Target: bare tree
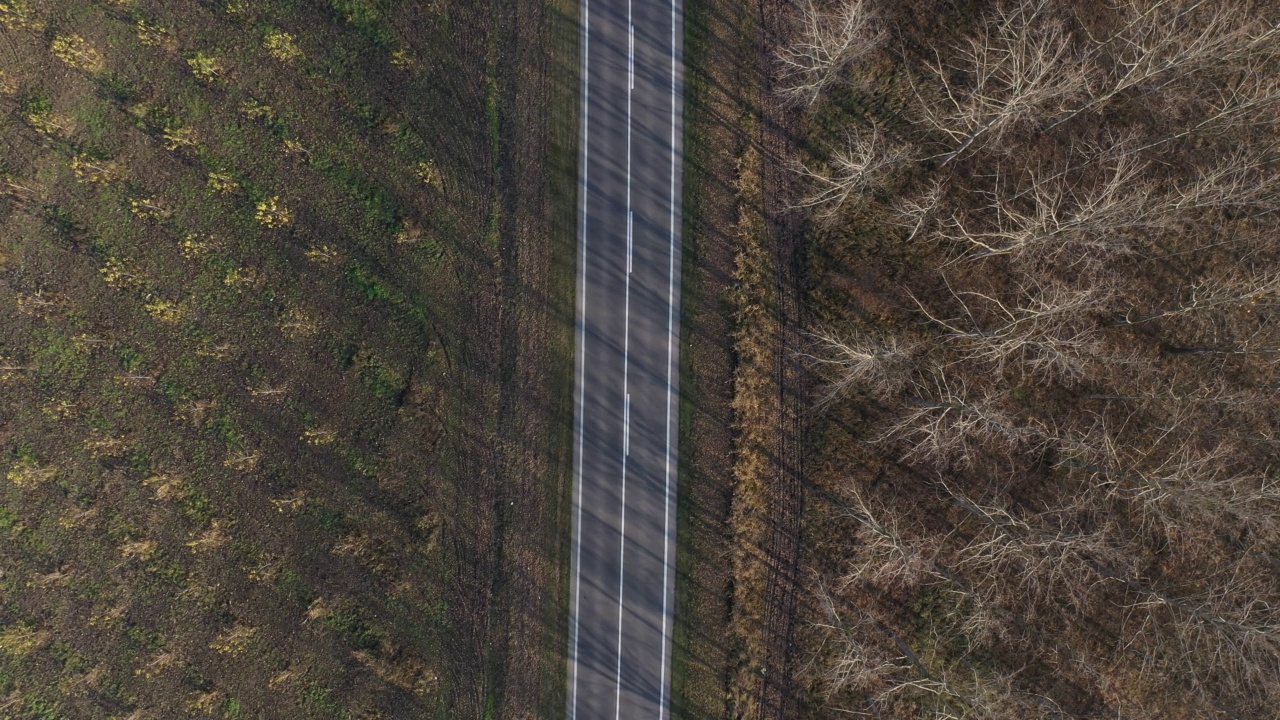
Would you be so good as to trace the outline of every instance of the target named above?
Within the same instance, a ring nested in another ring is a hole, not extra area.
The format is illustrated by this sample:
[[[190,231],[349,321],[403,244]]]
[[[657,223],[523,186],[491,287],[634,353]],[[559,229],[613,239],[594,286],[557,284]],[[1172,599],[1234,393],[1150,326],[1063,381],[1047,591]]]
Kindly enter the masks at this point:
[[[1280,482],[1269,471],[1239,468],[1242,449],[1238,443],[1229,440],[1218,442],[1204,449],[1189,443],[1181,425],[1194,423],[1199,418],[1195,408],[1176,408],[1169,418],[1154,423],[1154,433],[1124,434],[1101,422],[1081,433],[1069,433],[1055,440],[1061,454],[1060,467],[1086,477],[1082,485],[1094,499],[1080,501],[1101,506],[1100,501],[1122,500],[1134,510],[1129,516],[1167,537],[1179,536],[1178,528],[1187,523],[1210,527],[1232,518],[1244,522],[1254,530],[1270,534],[1280,530]]]
[[[832,9],[821,8],[815,0],[801,0],[796,6],[797,40],[778,51],[784,85],[783,94],[796,101],[811,104],[829,87],[839,82],[850,64],[878,48],[885,38],[885,33],[878,28],[879,22],[866,0],[836,0]]]
[[[1197,168],[1195,180],[1176,187],[1170,206],[1174,210],[1194,209],[1200,210],[1248,207],[1261,212],[1272,212],[1279,208],[1275,188],[1275,176],[1268,168],[1269,162],[1257,152],[1256,148],[1243,147],[1219,158],[1211,164]],[[1280,102],[1280,92],[1276,99]]]
[[[913,382],[909,394],[897,416],[889,421],[877,437],[877,442],[904,444],[903,458],[972,466],[980,457],[1016,452],[1025,452],[1043,443],[1043,429],[1030,420],[1013,415],[1002,407],[1004,396],[994,393],[971,397],[966,382],[961,377],[950,377],[942,370],[931,380]]]
[[[910,701],[911,705],[937,719],[1012,720],[1030,717],[1063,717],[1062,713],[1051,700],[1021,691],[1016,684],[1016,673],[999,670],[980,669],[972,663],[958,662],[939,665],[937,656],[929,656],[931,667],[925,665],[925,659],[916,655],[903,639],[886,630],[883,624],[868,613],[856,607],[845,610],[822,583],[817,582],[817,599],[824,616],[816,623],[831,657],[823,666],[819,680],[827,701],[839,707],[840,695],[854,691],[864,694],[872,707],[889,705],[899,699]]]
[[[997,607],[1028,609],[1039,604],[1053,605],[1067,599],[1073,607],[1086,608],[1093,588],[1089,579],[1098,577],[1090,562],[1114,562],[1123,556],[1123,545],[1110,525],[1088,528],[1076,527],[1071,514],[1055,512],[1020,515],[997,503],[974,498],[951,482],[939,481],[938,485],[949,500],[968,514],[973,524],[962,547],[952,549],[953,570],[965,578],[970,588],[988,604]]]
[[[979,258],[1004,255],[1031,265],[1087,265],[1134,251],[1133,233],[1164,229],[1174,221],[1161,194],[1144,175],[1145,164],[1132,154],[1121,154],[1102,170],[1096,183],[1083,185],[1074,177],[1054,173],[1049,180],[1040,180],[1033,174],[1026,187],[1012,192],[998,189],[986,193],[988,204],[977,213],[958,211],[942,220],[933,237],[966,248],[968,257]]]
[[[856,388],[861,388],[875,396],[883,398],[894,397],[907,380],[908,364],[917,347],[915,343],[889,336],[879,341],[857,336],[846,339],[828,331],[820,330],[812,335],[818,346],[814,353],[803,356],[831,378],[815,405],[822,407],[850,393]]]
[[[873,496],[856,485],[850,485],[841,496],[848,505],[844,515],[856,521],[859,529],[856,533],[858,559],[839,580],[839,590],[857,584],[868,584],[878,587],[898,589],[913,589],[924,583],[946,579],[946,574],[937,567],[934,558],[939,550],[939,539],[903,528],[903,521]]]
[[[947,164],[978,143],[994,143],[1015,126],[1038,117],[1055,114],[1079,98],[1086,96],[1089,89],[1089,68],[1075,47],[1071,36],[1061,19],[1053,16],[1049,0],[1026,0],[1001,4],[976,35],[956,50],[954,59],[938,59],[929,69],[941,90],[941,98],[917,91],[925,123],[948,138],[953,148],[942,156],[941,165]]]
[[[918,237],[936,222],[947,188],[941,180],[935,179],[927,187],[923,193],[898,200],[890,210],[891,222],[908,230],[907,236],[902,241],[910,242]]]
[[[815,189],[797,203],[795,207],[815,209],[822,217],[833,218],[847,202],[883,186],[894,172],[910,160],[910,147],[899,143],[890,143],[874,125],[869,131],[855,134],[846,145],[833,153],[825,168],[815,170],[804,164],[797,164],[797,173]]]
[[[1167,673],[1184,678],[1207,694],[1251,717],[1264,717],[1280,700],[1280,624],[1276,618],[1277,591],[1274,570],[1248,560],[1223,564],[1210,575],[1196,578],[1191,592],[1179,594],[1128,576],[1112,575],[1131,595],[1122,629],[1128,643],[1144,647],[1148,673]]]
[[[918,493],[878,494],[863,485],[838,487],[833,496],[856,525],[844,535],[850,551],[823,590],[832,662],[824,689],[865,693],[877,711],[897,701],[938,717],[1044,716],[1057,712],[1004,670],[974,670],[954,638],[1001,658],[1041,656],[1035,633],[1066,631],[1053,667],[1078,666],[1076,675],[1098,699],[1135,678],[1119,669],[1125,662],[1141,665],[1140,685],[1157,693],[1185,687],[1217,711],[1260,717],[1280,703],[1280,576],[1280,484],[1274,467],[1280,452],[1272,390],[1280,381],[1280,273],[1274,272],[1279,213],[1274,138],[1280,124],[1280,28],[1251,4],[1187,0],[1123,0],[1073,16],[1073,8],[1046,0],[1003,0],[958,43],[886,83],[869,108],[917,119],[910,143],[943,147],[923,154],[874,125],[846,138],[828,162],[795,168],[812,192],[798,206],[825,220],[888,224],[909,246],[888,253],[895,279],[921,312],[919,325],[847,334],[817,331],[807,357],[828,382],[821,405],[865,393],[877,406],[871,438],[906,465],[894,481],[921,483],[950,507],[926,521],[913,505]],[[929,610],[905,622],[872,607],[849,623],[852,602],[884,597],[921,603]],[[1075,638],[1079,617],[1117,641],[1111,648]],[[903,22],[902,44],[929,43],[916,25]],[[808,86],[798,98],[812,103],[821,91]],[[840,318],[840,308],[824,307],[822,316]]]
[[[815,593],[824,616],[816,624],[831,648],[832,657],[822,668],[820,678],[828,700],[850,690],[865,690],[884,685],[893,678],[910,670],[910,665],[900,652],[895,652],[871,616],[855,607],[849,612],[844,612],[822,582],[817,580]]]
[[[1071,532],[1047,517],[1021,518],[999,506],[983,504],[944,484],[946,492],[983,527],[959,552],[957,570],[972,580],[974,589],[993,603],[1013,607],[1052,603],[1066,596],[1076,608],[1088,607],[1089,595],[1105,583],[1116,584],[1133,595],[1122,630],[1125,643],[1141,643],[1146,661],[1165,665],[1159,669],[1223,689],[1234,702],[1243,697],[1265,706],[1280,694],[1280,688],[1273,681],[1280,666],[1280,625],[1272,610],[1280,598],[1274,572],[1249,559],[1238,561],[1205,576],[1184,580],[1191,592],[1163,589],[1140,579],[1129,565],[1134,554],[1110,526],[1091,532]]]
[[[1257,54],[1274,55],[1277,49],[1275,41],[1280,38],[1280,27],[1270,24],[1242,4],[1206,2],[1199,0],[1128,0],[1119,6],[1124,16],[1119,30],[1108,37],[1096,40],[1089,58],[1091,66],[1109,69],[1106,80],[1086,103],[1064,114],[1048,125],[1047,130],[1084,112],[1098,108],[1120,95],[1130,91],[1165,86],[1183,77],[1209,69],[1219,69]]]
[[[977,291],[951,291],[961,313],[956,319],[940,319],[917,301],[921,310],[932,322],[946,331],[943,340],[959,346],[962,359],[980,362],[1002,374],[1011,364],[1022,374],[1064,380],[1076,380],[1084,375],[1090,362],[1104,355],[1102,328],[1092,315],[1103,311],[1115,295],[1103,282],[1083,289],[1075,289],[1055,280],[1039,281],[1034,279],[1015,291],[1017,305]],[[985,316],[993,319],[985,322],[978,319]]]
[[[1273,270],[1251,270],[1231,270],[1221,275],[1205,278],[1193,284],[1186,299],[1174,308],[1136,316],[1130,311],[1123,322],[1126,326],[1224,308],[1246,308],[1251,309],[1280,304],[1280,272]]]

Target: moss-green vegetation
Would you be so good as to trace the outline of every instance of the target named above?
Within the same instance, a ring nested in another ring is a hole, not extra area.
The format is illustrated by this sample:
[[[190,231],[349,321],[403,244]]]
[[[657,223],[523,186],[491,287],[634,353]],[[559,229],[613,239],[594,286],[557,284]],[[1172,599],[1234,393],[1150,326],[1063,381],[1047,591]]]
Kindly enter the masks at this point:
[[[178,4],[141,0],[0,3],[6,46],[0,61],[0,419],[0,704],[22,717],[516,717],[562,708],[562,556],[559,543],[566,463],[571,286],[554,215],[565,201],[563,120],[551,99],[572,97],[575,88],[553,84],[553,64],[577,65],[556,24],[570,21],[535,3],[234,0]]]

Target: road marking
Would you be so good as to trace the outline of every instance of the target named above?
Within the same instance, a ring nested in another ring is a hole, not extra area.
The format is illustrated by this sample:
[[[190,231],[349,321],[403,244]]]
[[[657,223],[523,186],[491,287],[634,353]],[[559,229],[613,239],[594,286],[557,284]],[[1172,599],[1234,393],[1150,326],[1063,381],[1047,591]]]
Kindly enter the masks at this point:
[[[634,59],[635,37],[635,26],[629,22],[629,55],[628,70],[629,76],[628,89],[633,90],[635,86]]]
[[[583,422],[582,406],[585,398],[585,356],[586,296],[586,244],[588,149],[589,89],[589,0],[582,0],[583,14],[583,56],[581,72],[584,84],[582,107],[582,203],[580,230],[580,300],[582,308],[582,316],[579,328],[579,362],[577,370],[579,378],[579,391],[577,401],[578,425],[577,429],[578,455],[576,489],[578,506],[575,524],[575,571],[573,649],[572,653],[573,671],[570,719],[576,720],[578,677],[578,666],[581,584],[581,569]]]
[[[616,681],[615,694],[615,720],[620,720],[622,645],[623,632],[626,529],[627,449],[625,444],[622,462],[618,602],[618,653],[615,672]],[[627,178],[626,201],[628,225],[630,231],[631,206],[632,118],[632,92],[634,85],[633,66],[627,96],[627,129],[626,166]],[[629,415],[629,318],[630,274],[627,274],[625,282],[624,325],[624,360],[623,391],[626,398],[626,410]],[[629,29],[630,56],[634,64],[634,26],[632,20],[632,2],[628,0],[627,22]]]
[[[669,201],[669,253],[668,338],[667,369],[665,481],[664,496],[663,604],[662,617],[659,720],[667,714],[665,702],[667,657],[668,579],[669,570],[671,483],[671,387],[673,348],[673,303],[674,297],[675,221],[676,129],[676,0],[671,0],[671,132],[670,141],[671,167]]]
[[[582,555],[582,504],[584,444],[584,427],[587,301],[586,285],[589,112],[589,53],[590,35],[589,0],[582,0],[583,28],[581,34],[583,45],[582,74],[583,79],[582,122],[582,197],[579,262],[581,322],[578,329],[580,351],[577,359],[579,380],[577,404],[577,479],[578,506],[576,510],[573,647],[572,651],[573,671],[570,718],[576,720],[579,669]],[[671,1],[671,164],[669,222],[669,272],[664,532],[663,605],[659,714],[659,719],[666,717],[666,686],[670,542],[671,492],[671,446],[672,368],[674,357],[674,291],[676,139],[676,0]],[[635,27],[632,21],[632,6],[628,1],[628,21],[629,42],[627,110],[627,270],[624,310],[624,436],[622,466],[618,608],[618,655],[616,667],[615,718],[620,718],[622,648],[624,609],[627,481],[630,427],[629,360],[629,285],[633,266],[634,222],[631,204],[632,92],[635,86]]]

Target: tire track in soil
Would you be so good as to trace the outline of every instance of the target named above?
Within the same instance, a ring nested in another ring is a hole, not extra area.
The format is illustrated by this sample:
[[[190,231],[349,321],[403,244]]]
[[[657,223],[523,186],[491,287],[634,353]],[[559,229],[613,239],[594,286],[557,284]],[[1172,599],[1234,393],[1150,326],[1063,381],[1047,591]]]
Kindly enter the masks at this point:
[[[758,62],[761,79],[759,104],[761,121],[758,143],[761,152],[763,212],[767,241],[773,249],[777,287],[777,327],[775,367],[778,398],[776,433],[770,451],[774,458],[775,477],[769,546],[762,549],[769,560],[764,613],[765,663],[757,698],[759,717],[781,720],[798,716],[799,698],[791,676],[792,631],[796,607],[803,503],[801,418],[805,394],[798,356],[802,310],[799,295],[798,253],[801,228],[796,214],[787,210],[792,176],[784,161],[794,155],[794,117],[775,92],[773,72],[774,58],[772,50],[781,38],[786,9],[780,0],[759,0]]]

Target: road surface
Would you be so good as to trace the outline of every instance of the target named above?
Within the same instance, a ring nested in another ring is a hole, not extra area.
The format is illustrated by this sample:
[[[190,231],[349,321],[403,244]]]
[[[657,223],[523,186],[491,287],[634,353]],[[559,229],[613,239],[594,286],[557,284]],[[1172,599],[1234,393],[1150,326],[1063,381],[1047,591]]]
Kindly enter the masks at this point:
[[[572,720],[666,718],[669,704],[675,551],[675,515],[678,412],[682,95],[682,10],[680,0],[581,0],[582,93],[577,321],[574,524],[569,657],[568,717]]]

